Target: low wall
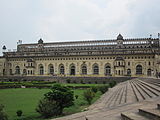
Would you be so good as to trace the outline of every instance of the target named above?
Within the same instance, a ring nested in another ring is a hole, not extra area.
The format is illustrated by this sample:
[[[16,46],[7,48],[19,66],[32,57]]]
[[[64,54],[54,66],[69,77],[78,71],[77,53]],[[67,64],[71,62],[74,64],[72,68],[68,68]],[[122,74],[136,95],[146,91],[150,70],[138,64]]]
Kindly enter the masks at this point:
[[[7,76],[5,77],[0,77],[0,81],[55,81],[61,83],[68,83],[66,82],[75,83],[82,83],[97,84],[107,83],[113,80],[117,81],[117,83],[132,79],[135,77],[64,77],[48,76]]]

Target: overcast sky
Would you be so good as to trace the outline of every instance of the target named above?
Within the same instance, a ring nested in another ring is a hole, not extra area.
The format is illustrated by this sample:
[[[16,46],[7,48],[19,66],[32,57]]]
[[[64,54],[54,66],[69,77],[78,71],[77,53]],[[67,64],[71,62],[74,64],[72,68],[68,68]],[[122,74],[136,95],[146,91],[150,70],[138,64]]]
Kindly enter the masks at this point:
[[[37,42],[40,37],[46,42],[65,41],[69,41],[99,39],[115,39],[120,32],[125,38],[149,37],[151,33],[155,38],[160,31],[160,0],[0,0],[0,46],[6,45],[7,49],[15,49],[18,40],[22,40],[24,44],[25,43],[33,43]],[[0,52],[2,52],[1,48]]]

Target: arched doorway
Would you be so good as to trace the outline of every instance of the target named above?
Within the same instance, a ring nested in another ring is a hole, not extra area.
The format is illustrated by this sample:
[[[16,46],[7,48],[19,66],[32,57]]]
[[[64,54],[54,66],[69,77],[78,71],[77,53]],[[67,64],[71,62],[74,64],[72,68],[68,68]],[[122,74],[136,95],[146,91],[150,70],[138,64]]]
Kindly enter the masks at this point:
[[[43,65],[39,65],[39,73],[40,75],[44,75],[44,69]]]
[[[82,65],[81,72],[82,70],[82,75],[86,75],[87,73],[87,66],[86,65]]]
[[[131,69],[127,69],[127,75],[131,75]]]
[[[106,66],[105,69],[105,75],[109,76],[110,74],[111,76],[111,67],[110,66]]]
[[[136,73],[137,75],[141,75],[142,73],[142,65],[137,65],[136,68]]]
[[[98,75],[99,73],[99,68],[98,64],[94,64],[93,67],[93,74]]]
[[[76,71],[75,73],[75,66],[73,65],[71,65],[70,70],[70,75],[75,75]]]
[[[153,70],[149,69],[147,71],[147,75],[150,76],[151,76],[151,71]]]
[[[53,75],[54,73],[54,68],[52,64],[51,64],[48,66],[49,74]]]
[[[19,75],[20,73],[20,67],[18,66],[16,66],[15,70],[15,74]]]
[[[63,64],[62,63],[59,67],[60,74],[64,75],[65,73],[65,69]]]

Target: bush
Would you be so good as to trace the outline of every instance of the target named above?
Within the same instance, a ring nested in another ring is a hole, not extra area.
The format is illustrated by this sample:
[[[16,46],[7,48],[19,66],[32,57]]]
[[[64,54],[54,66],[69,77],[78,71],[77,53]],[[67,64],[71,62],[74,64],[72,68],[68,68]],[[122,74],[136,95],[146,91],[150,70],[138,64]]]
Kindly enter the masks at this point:
[[[43,117],[48,118],[50,117],[59,115],[59,113],[60,109],[58,105],[55,101],[51,100],[53,101],[49,101],[48,99],[44,99],[40,100],[37,109],[36,107],[36,111],[42,115]]]
[[[95,95],[94,92],[93,93],[91,89],[87,89],[89,90],[84,91],[83,95],[85,100],[87,101],[90,106],[91,102],[93,99]]]
[[[99,92],[100,90],[102,94],[103,94],[108,91],[108,86],[106,85],[102,86],[99,86]]]
[[[69,79],[66,80],[68,84],[69,83],[72,81]]]
[[[69,90],[71,89],[67,87],[60,84],[54,84],[51,89],[52,90],[44,95],[46,100],[47,99],[50,101],[55,101],[59,108],[60,113],[59,111],[58,113],[60,114],[58,115],[62,114],[63,110],[65,107],[69,107],[73,105],[74,105],[74,95],[73,91]]]
[[[92,86],[94,87],[91,87],[91,90],[95,93],[97,93],[98,89],[96,86]]]
[[[77,100],[79,96],[77,95],[75,95],[75,97]]]
[[[16,112],[18,117],[21,117],[23,112],[21,111],[23,110],[17,110],[17,112]]]
[[[109,84],[109,85],[111,88],[115,86],[117,83],[116,81],[111,81]]]
[[[3,109],[4,109],[4,106],[2,105],[0,105],[0,120],[8,120],[8,118],[6,114]]]

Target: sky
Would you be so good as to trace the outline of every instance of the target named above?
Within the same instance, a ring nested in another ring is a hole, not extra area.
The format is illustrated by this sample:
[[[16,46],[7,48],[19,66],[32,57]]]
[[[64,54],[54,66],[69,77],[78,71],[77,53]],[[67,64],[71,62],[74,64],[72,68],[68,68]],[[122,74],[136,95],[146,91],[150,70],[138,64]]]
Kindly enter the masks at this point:
[[[157,34],[160,33],[160,0],[0,0],[0,47],[2,48],[3,45],[6,45],[7,49],[16,49],[17,43],[18,40],[22,40],[23,43],[36,43],[41,38],[46,42],[69,41],[84,40],[88,40],[115,39],[120,32],[125,38],[144,38],[149,37],[151,33],[153,37],[157,38]],[[2,55],[2,49],[0,49],[0,55]]]

